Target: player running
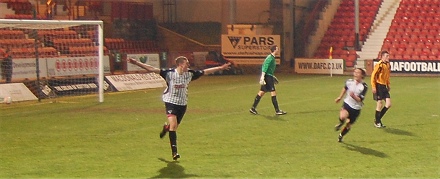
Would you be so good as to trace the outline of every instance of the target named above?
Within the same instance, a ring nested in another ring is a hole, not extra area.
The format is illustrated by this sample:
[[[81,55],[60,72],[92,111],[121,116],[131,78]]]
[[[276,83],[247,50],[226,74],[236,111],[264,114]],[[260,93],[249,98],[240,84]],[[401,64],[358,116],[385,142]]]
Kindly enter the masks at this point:
[[[359,115],[363,106],[363,101],[368,88],[366,83],[362,80],[366,76],[366,72],[360,68],[356,68],[353,73],[353,79],[349,79],[345,82],[345,86],[343,87],[341,92],[339,96],[334,100],[337,104],[342,98],[345,94],[344,102],[339,115],[339,123],[334,127],[337,132],[343,125],[344,127],[338,137],[338,142],[342,142],[343,137],[350,131],[351,127],[355,122]]]

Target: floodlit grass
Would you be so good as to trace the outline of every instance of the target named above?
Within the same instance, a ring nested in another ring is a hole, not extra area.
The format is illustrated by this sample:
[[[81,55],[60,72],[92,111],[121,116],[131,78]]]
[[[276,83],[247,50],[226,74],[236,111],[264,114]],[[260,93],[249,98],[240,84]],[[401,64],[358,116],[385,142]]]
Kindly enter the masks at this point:
[[[436,77],[392,77],[392,88],[391,93],[393,105],[382,120],[388,127],[384,129],[373,128],[375,104],[369,89],[364,108],[357,122],[341,143],[337,143],[337,134],[333,127],[337,123],[340,104],[333,103],[348,76],[294,75],[279,75],[280,83],[277,87],[278,99],[281,108],[289,113],[284,116],[275,116],[269,95],[264,96],[258,107],[259,116],[251,115],[248,111],[258,90],[258,75],[233,76],[206,76],[190,84],[188,111],[178,131],[178,147],[182,158],[176,162],[172,161],[168,137],[159,140],[158,134],[166,118],[161,97],[162,89],[154,89],[106,94],[104,103],[98,104],[96,96],[69,97],[39,102],[22,102],[9,105],[0,104],[0,178],[438,178],[440,174],[440,129],[440,79]]]

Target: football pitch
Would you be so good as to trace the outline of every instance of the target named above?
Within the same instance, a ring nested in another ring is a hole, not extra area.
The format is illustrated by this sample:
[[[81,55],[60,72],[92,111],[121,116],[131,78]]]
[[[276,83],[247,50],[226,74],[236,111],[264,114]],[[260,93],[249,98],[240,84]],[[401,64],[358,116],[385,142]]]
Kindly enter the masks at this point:
[[[177,161],[172,160],[168,136],[160,140],[159,133],[166,119],[164,105],[161,100],[162,88],[125,92],[106,93],[104,103],[98,103],[97,96],[67,97],[9,104],[0,104],[0,178],[440,178],[440,77],[391,77],[391,90],[392,106],[383,119],[386,128],[380,129],[374,127],[373,122],[375,107],[370,88],[364,101],[365,105],[357,121],[341,143],[337,142],[338,133],[334,129],[342,103],[334,103],[349,76],[295,75],[276,75],[281,83],[276,86],[280,109],[287,111],[286,115],[276,117],[269,94],[264,95],[257,109],[260,115],[253,115],[248,112],[259,89],[258,75],[214,76],[204,76],[190,84],[188,110],[177,132],[179,152],[182,157]],[[366,77],[365,81],[370,86],[370,78]]]

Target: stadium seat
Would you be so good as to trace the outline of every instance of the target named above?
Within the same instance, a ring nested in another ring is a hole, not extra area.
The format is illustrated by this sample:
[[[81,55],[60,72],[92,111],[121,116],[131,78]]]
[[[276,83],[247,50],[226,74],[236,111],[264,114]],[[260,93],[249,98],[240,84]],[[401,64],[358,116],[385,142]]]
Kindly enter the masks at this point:
[[[345,61],[346,68],[347,67],[354,67],[355,62],[353,61]]]
[[[429,55],[428,58],[430,60],[440,60],[439,56],[437,55]]]
[[[389,50],[393,58],[408,60],[439,60],[439,56],[440,38],[440,18],[437,11],[440,6],[440,0],[429,0],[429,2],[425,2],[420,0],[402,0],[399,6],[386,37],[383,42],[381,49]],[[369,29],[379,7],[382,2],[381,0],[373,0],[375,3],[368,1],[360,1],[361,10],[360,11],[360,16],[363,17],[361,21],[362,32],[360,34],[361,40],[365,40],[367,37]],[[353,24],[347,24],[344,22],[351,22],[352,18],[347,17],[349,9],[345,5],[354,2],[351,0],[341,2],[340,12],[336,12],[338,18],[344,18],[344,20],[336,20],[333,22],[342,22],[345,24],[330,24],[329,31],[331,28],[342,29],[351,29]],[[345,46],[351,46],[352,44],[347,36],[340,35],[340,30],[337,34],[327,33],[326,36],[331,34],[342,38],[324,37],[326,43],[334,44],[338,41],[345,41]],[[336,52],[338,55],[342,56],[345,54]],[[343,34],[349,34],[353,32],[344,32]],[[336,46],[341,46],[339,42]],[[343,57],[348,61],[350,59]],[[368,25],[363,26],[364,23]]]
[[[391,55],[390,53],[390,58],[393,59],[401,60],[404,59],[403,56],[404,55],[398,54]]]
[[[329,42],[335,47],[353,47],[355,38],[353,34],[354,34],[354,0],[343,0],[338,8],[333,20],[330,24],[328,29],[321,41],[321,43],[325,43]],[[378,10],[381,0],[373,0],[368,2],[360,1],[360,26],[359,41],[365,41],[369,32],[370,28]],[[315,53],[315,57],[316,56],[321,53],[318,49]],[[320,44],[318,48],[319,49],[323,46],[328,46],[326,45]]]
[[[440,51],[439,53],[440,49],[438,48],[432,48],[431,51],[431,55],[440,55]]]
[[[353,54],[349,54],[347,60],[350,61],[355,62],[357,59],[357,54],[355,53]]]

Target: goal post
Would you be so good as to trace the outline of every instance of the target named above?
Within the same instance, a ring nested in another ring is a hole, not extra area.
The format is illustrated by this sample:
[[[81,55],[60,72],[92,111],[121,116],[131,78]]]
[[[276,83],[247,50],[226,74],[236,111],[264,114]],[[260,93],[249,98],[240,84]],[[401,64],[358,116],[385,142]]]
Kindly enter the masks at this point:
[[[104,46],[103,21],[97,20],[32,20],[0,19],[0,55],[2,59],[7,56],[11,56],[13,63],[10,65],[12,82],[22,82],[35,81],[37,94],[36,95],[38,99],[67,95],[97,94],[99,102],[103,102],[105,89],[104,74],[109,72],[109,59]],[[7,69],[3,65],[1,70],[2,72],[2,83],[7,83],[6,76]]]

